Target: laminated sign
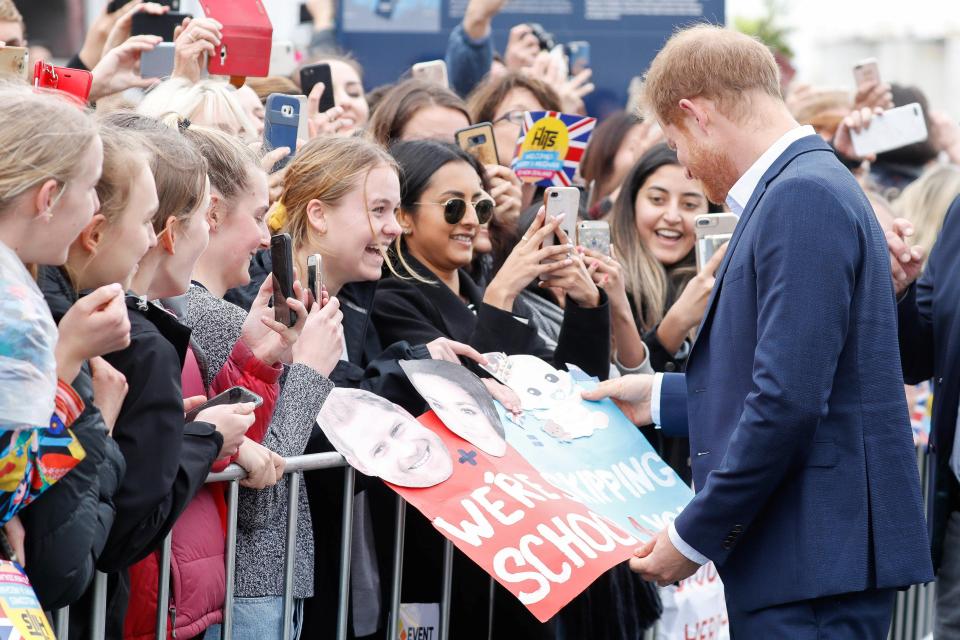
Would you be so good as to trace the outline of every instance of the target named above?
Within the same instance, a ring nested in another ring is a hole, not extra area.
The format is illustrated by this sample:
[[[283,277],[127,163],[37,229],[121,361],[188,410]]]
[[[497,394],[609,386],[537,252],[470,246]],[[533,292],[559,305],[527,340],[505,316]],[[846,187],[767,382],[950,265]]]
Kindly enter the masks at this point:
[[[9,561],[0,561],[0,640],[54,640],[55,636],[49,624],[27,577],[17,565]]]
[[[535,183],[539,186],[571,186],[576,172],[596,122],[595,118],[550,111],[524,112],[524,120],[511,168],[523,182]]]

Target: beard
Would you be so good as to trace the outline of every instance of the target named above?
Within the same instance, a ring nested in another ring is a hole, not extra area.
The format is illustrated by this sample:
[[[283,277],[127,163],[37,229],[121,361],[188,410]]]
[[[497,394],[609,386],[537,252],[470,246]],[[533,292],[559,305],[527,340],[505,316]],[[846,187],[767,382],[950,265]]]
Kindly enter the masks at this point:
[[[729,157],[720,150],[689,140],[690,145],[687,156],[687,171],[702,184],[706,196],[709,201],[717,205],[723,205],[730,190],[740,177],[734,164]]]

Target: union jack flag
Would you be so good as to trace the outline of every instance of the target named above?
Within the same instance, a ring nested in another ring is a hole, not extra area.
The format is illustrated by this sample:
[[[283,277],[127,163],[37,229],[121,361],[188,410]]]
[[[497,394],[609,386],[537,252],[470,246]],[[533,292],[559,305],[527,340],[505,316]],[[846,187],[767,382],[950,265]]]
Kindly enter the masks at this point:
[[[524,112],[524,120],[516,147],[512,167],[519,177],[526,182],[531,182],[538,178],[536,185],[541,186],[571,186],[578,167],[596,123],[596,118],[568,114],[552,111]],[[523,146],[528,134],[541,119],[552,118],[560,121],[567,129],[568,147],[564,158],[555,158],[550,161],[539,162],[540,158],[532,159],[524,159],[534,150],[528,149],[524,151]]]

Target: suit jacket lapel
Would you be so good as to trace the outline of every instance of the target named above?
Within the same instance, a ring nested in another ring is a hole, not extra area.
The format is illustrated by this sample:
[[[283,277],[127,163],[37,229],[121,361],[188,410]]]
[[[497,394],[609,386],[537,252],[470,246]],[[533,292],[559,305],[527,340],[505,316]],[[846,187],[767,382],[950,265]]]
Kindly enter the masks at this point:
[[[768,185],[797,157],[807,152],[821,150],[830,151],[830,147],[821,139],[816,136],[807,136],[792,143],[783,154],[777,158],[771,166],[764,174],[742,213],[729,242],[724,258],[717,270],[714,287],[709,298],[705,312],[697,331],[698,338],[702,333],[711,315],[721,288],[721,283],[744,230],[766,190]],[[693,349],[699,341],[695,340]],[[693,348],[690,356],[692,359]]]

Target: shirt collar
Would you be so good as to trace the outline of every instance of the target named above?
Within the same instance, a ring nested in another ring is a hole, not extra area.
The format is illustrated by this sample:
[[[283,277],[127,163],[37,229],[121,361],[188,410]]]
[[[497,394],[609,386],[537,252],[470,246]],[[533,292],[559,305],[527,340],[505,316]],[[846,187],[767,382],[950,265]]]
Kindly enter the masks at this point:
[[[727,206],[737,215],[741,215],[763,176],[774,163],[787,149],[793,142],[816,133],[812,126],[805,125],[793,128],[784,134],[767,149],[750,167],[731,188],[726,199]]]

